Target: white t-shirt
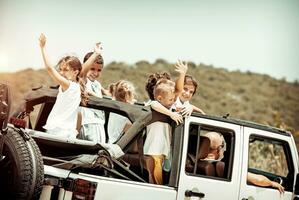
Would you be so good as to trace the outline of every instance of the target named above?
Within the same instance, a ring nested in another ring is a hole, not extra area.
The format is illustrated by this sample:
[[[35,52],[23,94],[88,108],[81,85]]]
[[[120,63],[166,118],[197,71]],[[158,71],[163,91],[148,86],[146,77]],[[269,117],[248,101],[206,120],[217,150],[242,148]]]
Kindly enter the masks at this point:
[[[102,97],[102,93],[101,91],[102,87],[100,83],[101,82],[96,81],[98,80],[90,81],[87,77],[86,87],[86,91],[90,91],[95,93],[96,94],[100,97]]]
[[[118,114],[114,113],[110,113],[109,117],[108,126],[108,131],[109,143],[113,143],[119,138],[121,133],[122,133],[124,128],[127,123],[130,123],[130,120],[128,118]]]
[[[80,107],[80,111],[82,115],[82,121],[81,123],[82,125],[94,123],[104,124],[105,122],[105,116],[103,111],[95,109],[90,108]],[[100,97],[102,97],[101,87],[102,89],[102,87],[100,83],[96,80],[92,82],[87,77],[86,89],[87,93],[89,91],[93,92]]]
[[[60,85],[59,90],[56,101],[49,115],[45,126],[43,127],[47,130],[52,130],[56,129],[67,130],[74,132],[77,132],[76,129],[78,110],[81,99],[81,93],[79,84],[71,81],[68,89],[63,92]]]
[[[144,154],[147,155],[165,155],[168,159],[170,155],[171,135],[171,127],[168,123],[160,122],[158,121],[151,124],[146,127],[147,128],[147,132],[146,139],[144,145]]]

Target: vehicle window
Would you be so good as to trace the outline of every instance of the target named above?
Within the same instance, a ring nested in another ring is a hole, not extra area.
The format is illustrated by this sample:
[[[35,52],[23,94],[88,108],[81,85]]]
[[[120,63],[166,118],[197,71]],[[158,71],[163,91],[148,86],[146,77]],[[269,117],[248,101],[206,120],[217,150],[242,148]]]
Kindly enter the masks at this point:
[[[40,110],[42,105],[41,104],[37,104],[39,105],[35,105],[33,108],[35,109],[30,113],[29,117],[30,117],[31,126],[34,127],[36,126],[38,114]]]
[[[260,174],[266,177],[272,181],[282,182],[282,184],[286,190],[290,190],[292,188],[294,175],[294,169],[292,164],[292,160],[290,155],[289,147],[287,142],[280,141],[267,138],[263,138],[252,135],[249,142],[249,150],[248,171],[256,174]]]
[[[188,147],[187,157],[185,169],[186,173],[189,175],[201,176],[209,178],[217,178],[227,180],[231,179],[233,157],[234,137],[234,131],[216,127],[214,127],[196,124],[191,124],[189,128]]]

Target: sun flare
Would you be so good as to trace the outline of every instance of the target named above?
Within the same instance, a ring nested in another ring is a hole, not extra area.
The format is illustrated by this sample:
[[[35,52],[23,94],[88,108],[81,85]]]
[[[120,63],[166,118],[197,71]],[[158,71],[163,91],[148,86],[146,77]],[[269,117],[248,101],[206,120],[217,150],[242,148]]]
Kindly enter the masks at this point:
[[[3,71],[3,69],[8,67],[8,60],[6,55],[1,53],[0,54],[0,67]]]

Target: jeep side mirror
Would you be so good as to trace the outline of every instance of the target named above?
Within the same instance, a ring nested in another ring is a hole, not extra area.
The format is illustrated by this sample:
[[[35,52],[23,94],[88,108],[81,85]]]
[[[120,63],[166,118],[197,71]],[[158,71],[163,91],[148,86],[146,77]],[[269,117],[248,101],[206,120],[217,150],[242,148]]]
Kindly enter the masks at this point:
[[[7,125],[9,117],[11,104],[10,93],[10,91],[8,85],[2,84],[0,82],[0,125],[1,131],[6,131],[7,129]]]

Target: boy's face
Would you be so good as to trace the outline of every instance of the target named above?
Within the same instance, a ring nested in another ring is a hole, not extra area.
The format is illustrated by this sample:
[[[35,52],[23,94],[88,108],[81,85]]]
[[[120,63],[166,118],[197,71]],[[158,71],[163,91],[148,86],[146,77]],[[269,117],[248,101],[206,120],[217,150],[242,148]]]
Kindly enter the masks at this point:
[[[157,100],[165,107],[169,109],[173,104],[175,100],[175,93],[171,91],[168,91],[170,92],[166,92],[168,93],[164,95],[158,95]]]
[[[87,73],[87,77],[88,77],[90,81],[95,81],[100,75],[102,71],[103,66],[101,64],[95,63],[94,63],[91,68]]]
[[[180,96],[180,100],[183,102],[189,101],[192,97],[194,93],[195,89],[194,85],[189,84],[185,84],[183,88],[183,90]]]

